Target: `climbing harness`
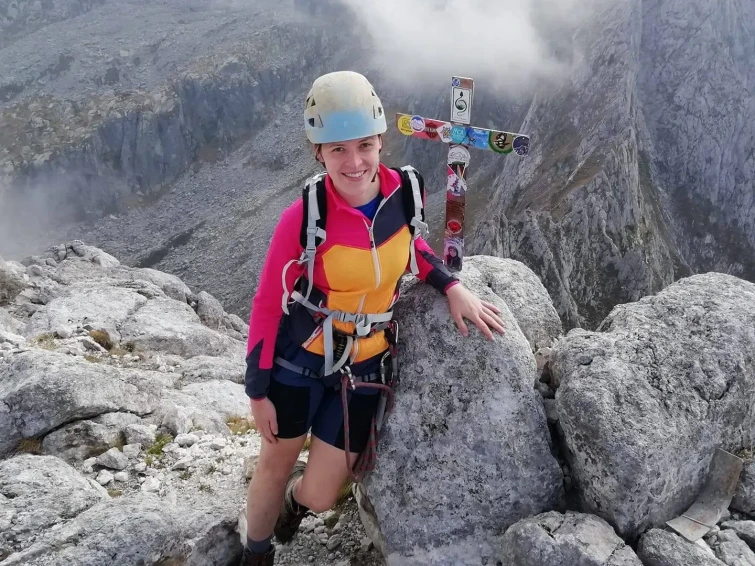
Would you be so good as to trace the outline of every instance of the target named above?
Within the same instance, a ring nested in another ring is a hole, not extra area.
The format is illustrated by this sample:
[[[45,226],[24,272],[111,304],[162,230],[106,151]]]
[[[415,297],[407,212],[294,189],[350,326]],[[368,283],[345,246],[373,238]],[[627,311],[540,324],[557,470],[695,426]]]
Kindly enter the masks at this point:
[[[355,376],[348,364],[339,369],[340,379],[336,381],[330,380],[322,373],[292,363],[280,357],[275,358],[275,363],[284,368],[307,377],[323,379],[325,384],[333,383],[334,387],[340,391],[343,410],[344,446],[347,470],[354,484],[361,482],[366,474],[374,469],[377,455],[377,440],[383,424],[385,415],[393,409],[395,390],[399,383],[398,360],[397,355],[398,325],[397,321],[392,321],[385,330],[389,348],[382,356],[378,372]],[[348,403],[348,393],[360,388],[377,389],[381,391],[377,409],[371,420],[368,443],[352,464],[351,460],[349,416]],[[339,344],[347,344],[344,340]]]
[[[310,178],[303,191],[304,212],[308,223],[302,225],[300,240],[304,249],[298,260],[290,260],[281,272],[284,291],[281,305],[284,312],[289,315],[288,305],[291,300],[302,304],[318,322],[322,328],[325,363],[324,368],[324,375],[329,375],[343,368],[346,363],[355,339],[367,337],[386,329],[392,319],[392,302],[386,312],[374,314],[362,313],[353,313],[328,309],[322,305],[315,305],[309,300],[313,287],[315,259],[317,247],[325,241],[327,236],[325,229],[327,209],[326,205],[325,172]],[[423,186],[422,178],[416,170],[410,166],[393,169],[401,175],[401,186],[404,211],[412,238],[410,244],[410,267],[412,274],[416,276],[419,272],[415,249],[415,239],[428,236],[429,230],[424,218],[424,211],[422,198]],[[286,273],[292,264],[307,265],[307,289],[304,295],[297,291],[290,293],[286,287]],[[352,334],[339,333],[346,336],[346,346],[340,357],[334,357],[334,321],[345,323],[352,323],[356,326]]]

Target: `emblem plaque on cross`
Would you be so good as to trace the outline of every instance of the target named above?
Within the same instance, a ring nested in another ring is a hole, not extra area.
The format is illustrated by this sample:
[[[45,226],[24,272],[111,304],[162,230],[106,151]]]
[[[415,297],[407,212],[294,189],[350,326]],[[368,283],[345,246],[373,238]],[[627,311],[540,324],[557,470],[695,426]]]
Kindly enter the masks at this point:
[[[420,116],[397,113],[397,128],[404,135],[443,142],[449,144],[447,160],[446,212],[445,217],[443,261],[451,271],[461,271],[464,253],[464,217],[467,187],[465,175],[470,161],[469,148],[487,150],[502,154],[515,153],[521,157],[529,153],[529,137],[522,134],[474,127],[470,126],[474,89],[474,81],[470,78],[452,77],[451,90],[451,120],[448,122],[424,118]]]

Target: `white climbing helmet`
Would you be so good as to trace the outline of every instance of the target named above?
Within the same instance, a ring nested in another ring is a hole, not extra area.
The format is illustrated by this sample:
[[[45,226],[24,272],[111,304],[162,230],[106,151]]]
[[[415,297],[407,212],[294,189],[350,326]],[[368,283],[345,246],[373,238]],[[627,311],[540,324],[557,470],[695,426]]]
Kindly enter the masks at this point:
[[[387,129],[385,114],[382,104],[369,81],[361,74],[350,71],[340,71],[326,74],[315,80],[306,99],[304,116],[306,135],[311,143],[316,144],[358,139],[384,133]]]

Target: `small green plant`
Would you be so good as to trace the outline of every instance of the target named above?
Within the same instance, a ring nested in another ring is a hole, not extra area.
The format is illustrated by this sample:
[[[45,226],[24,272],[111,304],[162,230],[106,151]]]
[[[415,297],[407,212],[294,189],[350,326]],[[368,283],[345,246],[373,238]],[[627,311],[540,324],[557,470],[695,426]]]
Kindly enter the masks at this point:
[[[242,435],[247,433],[251,430],[256,431],[257,429],[253,420],[249,417],[235,416],[231,416],[226,422],[227,425],[232,434],[237,435]]]
[[[200,484],[198,488],[201,492],[202,491],[209,493],[213,493],[211,492],[213,491],[210,485],[206,484]]]
[[[755,446],[751,446],[748,448],[743,448],[739,450],[735,455],[745,460],[749,460],[755,458]]]
[[[188,480],[190,477],[191,479],[192,474],[189,470],[184,470],[179,474],[179,478],[183,480]]]
[[[106,331],[102,330],[91,330],[88,335],[97,343],[104,348],[109,351],[113,348],[113,343],[109,335]]]
[[[101,361],[101,357],[94,355],[88,354],[84,356],[85,360],[91,363],[97,363]]]
[[[116,498],[114,497],[119,497],[123,494],[122,490],[116,489],[110,488],[112,489],[108,489],[108,493],[111,497]]]
[[[147,455],[145,458],[145,463],[148,467],[152,467],[154,463],[154,457],[151,455]]]
[[[49,350],[55,350],[55,335],[52,333],[44,333],[37,336],[33,341],[41,348]]]
[[[214,473],[217,469],[217,468],[214,463],[212,463],[208,466],[207,471],[207,475],[210,475]]]
[[[341,513],[346,503],[351,496],[352,483],[350,479],[347,479],[343,486],[342,486],[333,509]]]
[[[159,456],[163,456],[163,449],[166,445],[172,441],[172,437],[167,434],[161,434],[156,437],[155,442],[147,449],[147,453],[152,455]]]

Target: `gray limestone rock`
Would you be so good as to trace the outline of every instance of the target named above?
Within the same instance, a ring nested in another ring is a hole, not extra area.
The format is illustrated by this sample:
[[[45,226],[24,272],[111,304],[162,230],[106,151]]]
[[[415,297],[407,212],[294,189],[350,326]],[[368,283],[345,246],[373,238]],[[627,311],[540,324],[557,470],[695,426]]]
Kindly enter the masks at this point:
[[[91,324],[95,329],[105,331],[116,344],[121,341],[119,327],[135,312],[149,300],[134,290],[83,282],[70,285],[62,295],[55,298],[34,314],[26,330],[27,335],[33,336],[44,332],[54,332],[60,329],[74,329],[85,324]]]
[[[473,268],[479,271],[485,284],[497,295],[503,299],[515,318],[522,332],[528,340],[534,352],[552,344],[562,333],[562,324],[548,292],[536,274],[524,264],[516,260],[483,256],[470,256],[464,258],[464,269]]]
[[[740,478],[740,482],[738,486],[731,504],[731,508],[748,514],[755,517],[755,459],[751,459],[746,462]]]
[[[162,388],[150,376],[150,372],[114,368],[78,360],[62,354],[40,350],[35,350],[16,355],[7,366],[0,366],[0,454],[7,454],[21,438],[39,437],[67,423],[96,416],[106,412],[127,411],[142,415],[152,412],[158,405]]]
[[[482,298],[500,307],[508,332],[489,341],[472,325],[469,337],[462,337],[449,313],[446,299],[427,285],[416,282],[406,284],[396,315],[403,337],[400,350],[401,378],[394,409],[388,416],[380,444],[376,469],[365,479],[366,492],[384,540],[375,541],[377,548],[385,548],[387,564],[448,564],[449,553],[479,560],[483,555],[492,556],[492,542],[501,531],[519,519],[556,506],[563,495],[562,472],[549,447],[550,440],[540,396],[531,384],[536,365],[531,347],[506,304],[485,285],[477,270],[461,272],[462,282]]]
[[[655,296],[644,298],[637,303],[617,306],[596,332],[573,331],[555,345],[550,366],[561,385],[556,394],[561,429],[567,446],[572,476],[585,507],[607,519],[622,536],[631,536],[678,516],[690,506],[707,477],[708,465],[717,446],[733,452],[752,444],[755,431],[755,284],[724,274],[710,273],[682,279]]]
[[[736,532],[740,539],[747,543],[755,551],[755,521],[747,520],[733,520],[731,521],[725,521],[720,525],[722,529],[730,529]]]
[[[243,358],[235,359],[231,359],[227,357],[209,356],[200,355],[182,361],[179,367],[183,383],[191,383],[208,381],[213,380],[228,380],[236,383],[243,384],[246,366]]]
[[[755,553],[737,534],[735,530],[727,529],[721,531],[717,536],[715,541],[711,542],[711,546],[717,557],[728,566],[755,566]]]
[[[244,344],[208,328],[201,323],[198,316],[189,305],[170,299],[155,299],[148,302],[125,321],[120,329],[122,341],[132,344],[138,350],[155,351],[179,355],[187,358],[197,355],[218,355],[239,352],[243,360],[245,352]]]
[[[12,301],[22,291],[29,285],[28,279],[23,269],[19,269],[14,262],[6,262],[0,256],[0,306],[6,305]]]
[[[101,501],[108,499],[107,493],[97,490],[75,469],[56,457],[44,456],[21,455],[0,461],[0,525],[0,560],[18,549],[29,545],[42,533],[61,521],[72,518]]]
[[[605,521],[593,515],[570,512],[563,514],[553,511],[520,520],[508,529],[502,538],[500,545],[502,549],[499,558],[503,563],[521,566],[557,566],[568,565],[595,566],[643,566],[635,554]]]
[[[645,566],[726,566],[722,562],[697,545],[690,543],[673,532],[659,529],[651,529],[642,536],[638,544],[637,555]]]
[[[203,324],[215,330],[219,330],[225,313],[221,304],[217,299],[205,291],[201,291],[197,296],[197,304],[196,311]]]
[[[6,558],[4,566],[120,566],[126,564],[230,564],[240,556],[241,549],[234,521],[206,505],[194,507],[174,505],[152,494],[145,493],[126,498],[117,498],[91,507],[57,529],[44,532],[34,544]]]

